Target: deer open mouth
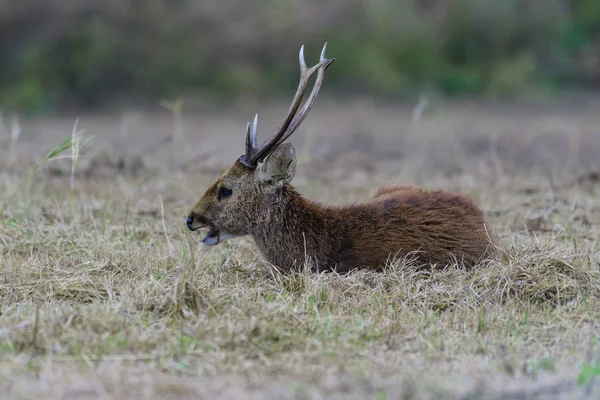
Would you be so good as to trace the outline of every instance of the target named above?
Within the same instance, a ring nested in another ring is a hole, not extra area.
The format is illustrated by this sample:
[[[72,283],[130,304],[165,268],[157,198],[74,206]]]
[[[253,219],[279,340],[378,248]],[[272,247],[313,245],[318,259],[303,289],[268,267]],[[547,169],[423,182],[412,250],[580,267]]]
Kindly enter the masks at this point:
[[[208,246],[212,246],[218,244],[220,241],[220,233],[218,229],[213,224],[209,224],[209,229],[206,235],[202,240],[202,243]]]

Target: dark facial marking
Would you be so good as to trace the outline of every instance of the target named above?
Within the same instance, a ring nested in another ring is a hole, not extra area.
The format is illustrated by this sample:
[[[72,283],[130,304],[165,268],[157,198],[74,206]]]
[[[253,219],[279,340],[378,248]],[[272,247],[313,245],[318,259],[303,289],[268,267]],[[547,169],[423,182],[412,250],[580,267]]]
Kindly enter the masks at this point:
[[[433,220],[428,220],[430,221],[426,221],[422,224],[430,226],[435,225],[441,225],[442,223],[441,221]]]

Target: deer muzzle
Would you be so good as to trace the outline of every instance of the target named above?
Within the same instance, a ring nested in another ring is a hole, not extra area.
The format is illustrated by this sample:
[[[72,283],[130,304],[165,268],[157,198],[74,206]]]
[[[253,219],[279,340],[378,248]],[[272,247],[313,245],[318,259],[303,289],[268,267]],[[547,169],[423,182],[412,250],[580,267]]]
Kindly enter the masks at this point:
[[[205,218],[201,216],[198,216],[192,213],[186,218],[186,224],[189,230],[194,231],[204,228],[209,228],[206,236],[202,239],[202,243],[208,246],[212,246],[218,244],[220,241],[220,231],[215,225]]]

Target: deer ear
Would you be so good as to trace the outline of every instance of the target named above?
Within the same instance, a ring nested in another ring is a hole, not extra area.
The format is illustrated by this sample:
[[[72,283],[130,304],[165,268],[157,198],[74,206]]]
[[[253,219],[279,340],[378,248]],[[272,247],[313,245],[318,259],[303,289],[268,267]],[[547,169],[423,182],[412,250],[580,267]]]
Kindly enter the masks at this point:
[[[291,181],[295,175],[296,163],[296,155],[294,147],[289,143],[283,143],[276,148],[271,154],[269,154],[258,170],[259,176],[263,181],[277,187],[281,187],[284,181]]]

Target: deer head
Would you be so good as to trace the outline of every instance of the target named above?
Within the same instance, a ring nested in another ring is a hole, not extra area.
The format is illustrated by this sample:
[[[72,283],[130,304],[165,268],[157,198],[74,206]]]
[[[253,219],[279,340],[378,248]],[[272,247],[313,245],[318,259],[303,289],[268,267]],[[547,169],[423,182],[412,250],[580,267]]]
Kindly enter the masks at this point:
[[[186,220],[187,227],[193,231],[202,228],[210,228],[202,241],[206,245],[212,246],[230,238],[251,234],[255,226],[261,223],[260,219],[263,211],[277,202],[278,195],[284,183],[291,181],[294,176],[296,163],[295,151],[291,143],[284,143],[296,130],[306,117],[316,100],[327,68],[335,59],[325,59],[326,42],[322,50],[319,63],[308,69],[304,59],[304,45],[299,51],[300,74],[300,82],[287,114],[278,130],[259,147],[257,139],[257,130],[258,114],[252,124],[248,123],[246,130],[245,153],[209,187],[199,201],[195,204]],[[299,109],[310,77],[315,71],[319,71],[314,86],[304,106]]]

